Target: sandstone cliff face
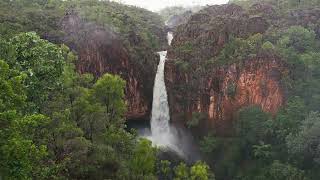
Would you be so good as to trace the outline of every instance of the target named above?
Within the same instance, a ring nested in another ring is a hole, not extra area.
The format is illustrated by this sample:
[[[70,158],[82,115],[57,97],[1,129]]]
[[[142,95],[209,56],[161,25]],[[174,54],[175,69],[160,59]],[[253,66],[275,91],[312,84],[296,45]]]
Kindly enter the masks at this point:
[[[283,75],[288,73],[285,64],[276,57],[262,57],[257,59],[251,59],[246,61],[242,64],[233,64],[227,67],[217,69],[214,73],[210,74],[206,77],[201,79],[195,94],[177,94],[174,89],[178,82],[179,85],[190,82],[191,77],[186,73],[181,74],[173,67],[171,63],[167,63],[166,75],[167,77],[167,86],[172,117],[173,120],[187,119],[191,119],[193,113],[202,113],[206,115],[209,120],[207,123],[210,127],[217,126],[223,127],[227,126],[235,116],[237,112],[240,108],[252,105],[260,106],[264,111],[275,115],[279,109],[285,102],[285,90],[280,82]],[[191,100],[184,104],[186,99],[191,97]]]
[[[251,15],[244,10],[239,6],[233,5],[224,5],[222,6],[212,6],[203,10],[192,16],[187,24],[179,26],[170,50],[165,72],[172,120],[190,120],[193,113],[200,113],[205,115],[209,120],[206,124],[210,126],[219,125],[224,127],[230,123],[239,109],[246,106],[255,105],[259,106],[266,112],[275,114],[285,102],[285,90],[282,86],[281,81],[282,76],[288,73],[286,66],[280,58],[271,55],[267,55],[256,57],[237,63],[217,67],[207,70],[202,70],[206,68],[203,64],[207,60],[219,54],[231,37],[246,37],[258,33],[264,33],[270,25],[268,20],[263,16]],[[193,46],[192,52],[178,50],[186,44],[191,42],[195,44],[199,44],[199,47]],[[186,71],[181,70],[176,64],[183,59],[191,67]],[[251,12],[257,11],[263,7],[256,7]],[[264,7],[264,11],[268,12],[273,10]]]
[[[76,12],[71,11],[61,20],[62,28],[66,35],[63,41],[70,47],[76,51],[78,56],[78,60],[76,64],[77,70],[81,73],[91,73],[98,77],[106,73],[110,73],[120,75],[126,82],[126,90],[125,88],[127,106],[128,110],[126,116],[128,120],[139,119],[148,119],[151,110],[152,98],[153,78],[155,75],[158,56],[150,50],[146,49],[143,61],[151,61],[154,66],[148,68],[148,71],[143,71],[131,55],[128,49],[124,45],[118,35],[106,27],[99,26],[93,23],[87,22],[80,18]],[[130,36],[129,40],[138,45],[142,42],[134,32]]]

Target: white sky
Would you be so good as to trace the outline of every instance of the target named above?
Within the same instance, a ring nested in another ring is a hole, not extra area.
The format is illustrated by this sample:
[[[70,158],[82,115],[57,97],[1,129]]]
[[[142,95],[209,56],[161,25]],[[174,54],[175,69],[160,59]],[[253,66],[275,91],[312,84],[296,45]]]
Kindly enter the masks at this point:
[[[133,5],[141,7],[148,9],[152,11],[157,11],[169,6],[185,6],[200,5],[204,5],[221,4],[225,4],[229,1],[227,0],[113,0],[119,2],[126,4]]]

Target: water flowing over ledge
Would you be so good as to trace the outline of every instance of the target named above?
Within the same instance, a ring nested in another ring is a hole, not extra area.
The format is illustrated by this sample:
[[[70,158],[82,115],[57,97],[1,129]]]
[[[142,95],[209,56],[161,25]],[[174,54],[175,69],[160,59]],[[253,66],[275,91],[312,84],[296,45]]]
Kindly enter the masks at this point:
[[[156,76],[154,85],[153,100],[152,110],[151,127],[151,139],[154,145],[162,147],[166,147],[175,151],[180,155],[183,156],[182,151],[181,153],[178,146],[177,148],[177,136],[172,132],[172,128],[170,125],[170,119],[169,108],[167,98],[167,93],[164,80],[164,68],[166,57],[167,51],[159,52],[160,59]]]
[[[151,126],[151,136],[147,136],[148,139],[152,141],[153,145],[157,146],[161,148],[165,148],[176,153],[184,159],[193,161],[193,160],[198,158],[198,154],[193,152],[195,152],[191,142],[192,136],[185,131],[181,128],[178,128],[170,124],[170,113],[169,109],[167,93],[164,78],[164,71],[167,51],[158,52],[160,56],[160,59],[154,84],[153,99],[152,109]],[[174,35],[170,32],[167,33],[168,44],[170,45]]]

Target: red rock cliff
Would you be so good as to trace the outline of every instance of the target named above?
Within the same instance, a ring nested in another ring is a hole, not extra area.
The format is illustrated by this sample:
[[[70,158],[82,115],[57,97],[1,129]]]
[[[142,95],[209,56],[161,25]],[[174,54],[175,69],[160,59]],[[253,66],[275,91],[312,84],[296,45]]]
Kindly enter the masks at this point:
[[[190,120],[193,113],[203,113],[209,120],[207,125],[225,125],[229,124],[238,110],[243,107],[251,105],[255,105],[259,106],[266,112],[275,114],[285,102],[285,89],[282,88],[281,79],[284,74],[288,73],[284,62],[279,58],[275,56],[269,55],[247,59],[240,63],[216,67],[208,70],[202,63],[219,54],[231,37],[246,37],[258,33],[263,33],[268,29],[269,25],[268,21],[262,16],[252,16],[240,7],[235,5],[224,5],[222,6],[212,6],[207,8],[192,16],[187,24],[181,25],[175,35],[166,65],[165,74],[172,120]],[[190,66],[186,73],[176,65],[182,58]],[[200,46],[194,46],[192,52],[186,50],[182,51],[176,49],[180,49],[189,42],[193,42]],[[261,7],[266,11],[273,11],[263,6],[254,6],[254,10],[258,12]]]
[[[145,47],[145,52],[142,61],[146,61],[153,62],[154,66],[148,68],[146,72],[139,68],[139,67],[132,56],[124,45],[118,35],[106,27],[99,26],[94,23],[87,22],[80,18],[76,12],[71,11],[62,19],[62,28],[66,35],[65,34],[64,42],[70,47],[76,51],[78,56],[78,60],[76,64],[77,70],[81,73],[91,73],[98,77],[106,73],[119,74],[126,82],[126,90],[125,88],[127,106],[128,110],[126,115],[127,119],[148,119],[151,110],[153,79],[155,75],[158,56],[151,50]],[[137,35],[133,32],[131,33],[129,41],[133,41],[138,46],[141,41]]]
[[[269,112],[274,115],[285,102],[285,92],[280,81],[282,76],[287,72],[285,64],[276,57],[262,57],[257,59],[251,59],[244,62],[244,64],[233,64],[227,67],[219,68],[213,73],[202,79],[201,77],[199,86],[196,90],[197,94],[187,93],[177,94],[174,89],[178,82],[179,85],[190,82],[191,77],[186,73],[181,74],[172,66],[171,62],[167,63],[166,73],[167,81],[166,80],[172,117],[173,120],[178,120],[182,118],[190,119],[193,113],[204,113],[209,119],[208,125],[212,127],[215,125],[219,125],[224,126],[229,124],[240,108],[251,105],[256,105],[261,107],[265,112]],[[191,100],[184,104],[186,99],[191,97]]]

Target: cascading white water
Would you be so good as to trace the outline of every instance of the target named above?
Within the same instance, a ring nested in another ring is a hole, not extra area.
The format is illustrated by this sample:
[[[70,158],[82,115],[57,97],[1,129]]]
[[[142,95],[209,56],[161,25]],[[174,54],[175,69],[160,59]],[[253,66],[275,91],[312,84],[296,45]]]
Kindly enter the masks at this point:
[[[169,140],[170,131],[170,127],[169,123],[170,119],[166,88],[164,80],[164,68],[166,57],[167,51],[161,51],[163,52],[159,52],[160,58],[157,73],[155,78],[153,96],[152,114],[151,121],[151,128],[152,138],[155,144],[158,145],[166,145]]]
[[[152,141],[153,145],[157,146],[161,148],[166,148],[177,153],[179,155],[187,160],[194,160],[198,158],[198,156],[195,152],[191,141],[192,137],[182,128],[178,128],[170,124],[170,117],[168,101],[167,97],[167,93],[164,78],[164,70],[167,52],[167,51],[158,52],[160,56],[160,59],[154,84],[153,97],[152,111],[151,124],[151,136],[143,136]],[[169,32],[167,37],[169,46],[173,38],[173,34]]]
[[[168,51],[163,51],[159,52],[160,59],[154,84],[153,99],[152,109],[151,126],[151,135],[150,139],[151,139],[154,145],[165,147],[169,148],[179,153],[179,149],[177,146],[175,133],[173,133],[173,129],[170,125],[169,120],[170,122],[169,105],[168,107],[167,93],[164,78],[164,70],[167,52]],[[172,33],[169,32],[167,37],[169,46],[173,38]]]
[[[172,32],[168,32],[167,36],[168,44],[169,45],[171,45],[171,43],[173,39],[173,33]]]

